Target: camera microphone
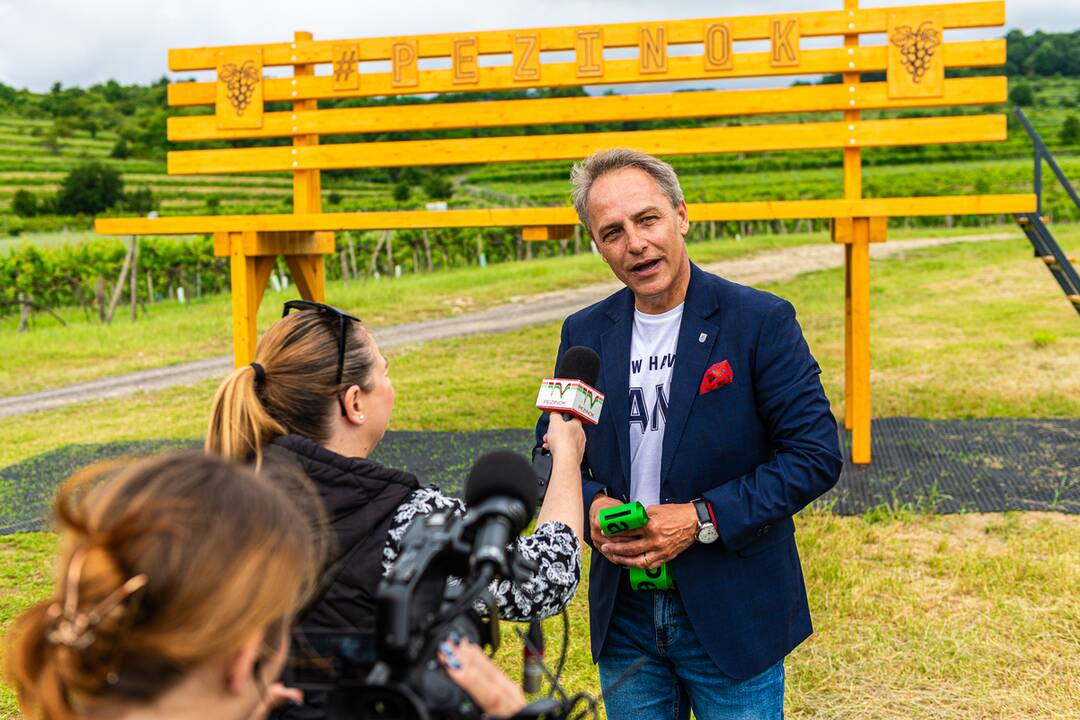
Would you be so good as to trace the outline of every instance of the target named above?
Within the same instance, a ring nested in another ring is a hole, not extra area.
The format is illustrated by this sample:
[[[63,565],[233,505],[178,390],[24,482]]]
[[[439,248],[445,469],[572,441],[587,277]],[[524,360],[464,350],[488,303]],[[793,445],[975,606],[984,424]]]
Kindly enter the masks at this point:
[[[463,488],[463,498],[468,508],[467,521],[471,515],[477,526],[471,560],[474,566],[507,576],[511,573],[507,564],[507,546],[528,524],[535,510],[537,499],[535,477],[530,463],[518,454],[507,450],[490,453],[481,457],[473,466]]]

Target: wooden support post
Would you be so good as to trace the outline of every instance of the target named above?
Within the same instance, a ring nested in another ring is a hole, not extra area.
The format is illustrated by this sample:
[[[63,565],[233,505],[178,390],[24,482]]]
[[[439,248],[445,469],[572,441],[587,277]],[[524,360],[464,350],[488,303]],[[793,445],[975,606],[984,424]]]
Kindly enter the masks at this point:
[[[850,348],[850,410],[852,437],[852,450],[851,461],[856,464],[867,464],[871,462],[870,313],[870,257],[871,227],[881,227],[881,223],[873,223],[867,218],[853,218],[852,241],[849,247],[851,327]]]
[[[323,255],[285,256],[286,261],[303,299],[319,302],[323,302],[325,298],[325,267]],[[319,170],[294,170],[294,214],[316,214],[321,212],[321,176]],[[293,136],[293,147],[308,147],[318,145],[319,138],[318,134]],[[306,112],[318,110],[318,100],[312,99],[293,102],[293,112]],[[294,68],[294,77],[313,77],[315,73],[315,64],[296,64]],[[310,32],[298,31],[294,33],[294,44],[310,41],[314,38]]]
[[[249,254],[255,243],[258,234],[253,231],[215,234],[215,245],[226,242],[229,247],[233,325],[234,366],[239,367],[249,363],[254,359],[257,340],[257,312],[275,262],[275,256]]]
[[[845,244],[845,373],[844,396],[844,427],[850,431],[853,427],[853,367],[852,284],[853,257],[851,244]],[[861,150],[857,147],[843,149],[843,179],[845,199],[861,199],[862,193]],[[854,107],[858,107],[858,92],[860,77],[858,72],[843,73],[843,83],[855,91],[850,93]],[[844,36],[844,47],[849,51],[849,57],[855,58],[859,42],[858,32]],[[844,121],[850,124],[860,121],[861,114],[857,109],[844,111]],[[844,9],[850,13],[858,12],[858,0],[845,0]]]
[[[852,427],[852,411],[851,390],[853,385],[852,342],[852,294],[851,279],[852,257],[852,244],[844,244],[845,259],[844,290],[844,354],[845,370],[844,393],[844,427],[849,431]]]

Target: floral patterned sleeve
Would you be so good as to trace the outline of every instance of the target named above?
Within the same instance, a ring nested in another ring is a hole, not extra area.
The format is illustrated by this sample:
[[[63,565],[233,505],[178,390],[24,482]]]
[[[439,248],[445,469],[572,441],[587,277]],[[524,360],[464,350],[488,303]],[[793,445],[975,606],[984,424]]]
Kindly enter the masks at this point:
[[[537,527],[533,534],[516,538],[516,550],[520,556],[535,563],[539,569],[525,583],[517,583],[507,580],[494,580],[489,588],[504,619],[515,621],[523,621],[535,617],[549,617],[562,611],[574,596],[581,576],[581,547],[569,526],[553,520]],[[399,507],[391,524],[383,554],[383,575],[389,572],[400,551],[400,543],[408,526],[415,518],[446,510],[462,517],[467,509],[460,499],[445,495],[434,486],[415,490]]]

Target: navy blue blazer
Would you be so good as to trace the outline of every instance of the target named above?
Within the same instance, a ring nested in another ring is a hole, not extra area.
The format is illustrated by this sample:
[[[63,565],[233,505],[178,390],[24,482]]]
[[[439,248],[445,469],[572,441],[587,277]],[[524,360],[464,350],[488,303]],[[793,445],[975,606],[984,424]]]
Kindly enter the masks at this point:
[[[836,483],[842,466],[836,423],[819,379],[820,369],[807,346],[790,303],[771,294],[727,281],[693,266],[677,343],[663,445],[661,472],[661,502],[685,503],[704,496],[712,505],[721,539],[709,545],[695,543],[668,565],[691,622],[707,652],[725,675],[738,679],[752,678],[785,656],[812,632],[805,587],[794,537],[793,515]],[[627,288],[568,317],[563,324],[558,358],[571,346],[586,345],[600,354],[602,366],[597,389],[606,395],[598,426],[588,426],[583,475],[587,542],[589,504],[599,491],[623,500],[629,497],[629,364],[634,302],[632,292]],[[593,549],[589,590],[592,656],[601,656],[622,569]],[[733,382],[699,396],[700,383],[709,366],[727,359],[733,372]],[[547,416],[543,413],[537,426],[538,444],[547,428]]]

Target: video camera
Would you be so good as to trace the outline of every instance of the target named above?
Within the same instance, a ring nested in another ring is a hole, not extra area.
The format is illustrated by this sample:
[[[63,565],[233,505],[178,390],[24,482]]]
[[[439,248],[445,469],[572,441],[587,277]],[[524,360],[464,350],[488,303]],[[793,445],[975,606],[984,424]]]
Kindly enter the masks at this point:
[[[537,570],[534,564],[513,552],[513,541],[528,524],[536,508],[536,478],[529,462],[514,452],[498,451],[481,457],[473,466],[462,493],[468,509],[463,518],[448,512],[431,514],[411,524],[402,539],[399,556],[377,590],[375,633],[305,632],[298,641],[319,659],[317,670],[291,671],[287,681],[302,689],[327,691],[325,710],[329,720],[428,720],[480,718],[482,712],[446,674],[437,659],[438,645],[454,632],[483,647],[499,648],[498,612],[488,587],[494,578],[524,582]],[[521,717],[565,718],[561,702],[551,700],[534,702]]]

